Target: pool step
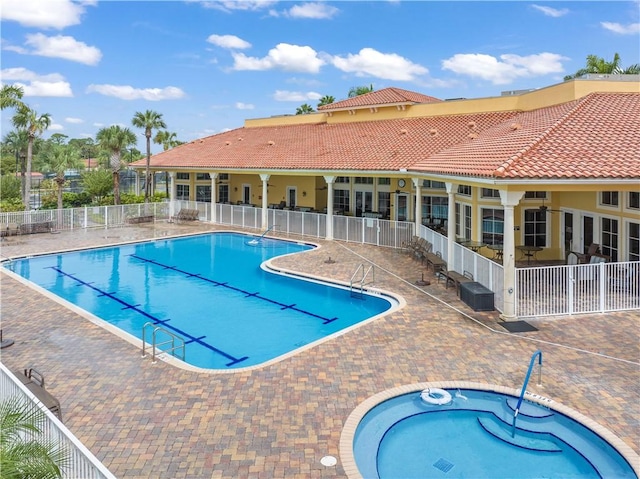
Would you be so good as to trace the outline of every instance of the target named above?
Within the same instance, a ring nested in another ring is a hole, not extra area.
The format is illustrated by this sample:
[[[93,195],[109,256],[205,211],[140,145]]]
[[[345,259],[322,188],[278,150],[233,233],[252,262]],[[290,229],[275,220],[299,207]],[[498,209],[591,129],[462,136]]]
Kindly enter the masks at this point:
[[[504,423],[497,418],[478,417],[478,421],[480,425],[484,430],[498,439],[515,447],[542,452],[547,452],[554,453],[563,451],[553,441],[545,439],[539,436],[549,435],[545,433],[537,433],[516,429],[515,437],[512,437],[512,430],[511,426]]]

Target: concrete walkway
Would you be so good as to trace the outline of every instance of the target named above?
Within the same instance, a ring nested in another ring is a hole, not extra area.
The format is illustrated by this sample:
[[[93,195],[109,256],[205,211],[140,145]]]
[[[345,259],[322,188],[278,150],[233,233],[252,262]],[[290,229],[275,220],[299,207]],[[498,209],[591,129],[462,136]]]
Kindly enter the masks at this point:
[[[319,462],[325,454],[340,458],[338,447],[344,421],[358,404],[375,393],[401,385],[430,381],[464,380],[520,388],[532,353],[539,348],[545,354],[541,388],[531,382],[528,389],[574,409],[607,428],[640,454],[640,313],[635,312],[553,318],[527,321],[540,331],[514,334],[504,330],[496,313],[476,313],[458,300],[452,287],[447,289],[410,256],[393,250],[340,242],[321,242],[321,249],[274,261],[281,267],[348,282],[357,265],[366,261],[376,265],[376,287],[402,295],[408,304],[401,310],[272,365],[248,372],[207,374],[188,371],[160,362],[153,364],[141,358],[139,349],[5,274],[0,274],[2,327],[5,338],[16,340],[14,345],[1,351],[3,364],[15,371],[31,365],[45,374],[47,389],[61,401],[66,426],[119,478],[332,478],[345,476],[341,463],[327,468]],[[3,258],[219,229],[207,224],[183,225],[161,223],[116,229],[39,234],[5,239],[0,247]],[[419,287],[415,283],[423,273],[432,285]]]

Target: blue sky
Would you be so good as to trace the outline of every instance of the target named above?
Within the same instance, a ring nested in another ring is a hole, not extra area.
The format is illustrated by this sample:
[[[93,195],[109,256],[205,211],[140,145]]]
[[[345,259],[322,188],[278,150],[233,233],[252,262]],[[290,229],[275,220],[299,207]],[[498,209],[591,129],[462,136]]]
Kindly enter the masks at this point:
[[[162,113],[167,126],[183,142],[243,126],[244,119],[294,113],[305,102],[316,108],[320,96],[332,95],[337,101],[346,98],[350,87],[372,84],[375,90],[391,86],[419,92],[443,99],[499,96],[503,91],[546,87],[583,67],[590,53],[610,61],[619,52],[623,68],[640,62],[640,1],[537,2],[431,1],[282,1],[258,0],[222,1],[126,1],[0,0],[1,29],[1,84],[19,84],[25,89],[24,101],[39,113],[51,113],[54,124],[43,136],[61,132],[70,138],[93,137],[100,128],[114,124],[127,126],[139,134],[138,149],[145,150],[143,133],[130,125],[135,112],[150,109]],[[11,130],[11,110],[4,110],[1,124],[3,136]]]

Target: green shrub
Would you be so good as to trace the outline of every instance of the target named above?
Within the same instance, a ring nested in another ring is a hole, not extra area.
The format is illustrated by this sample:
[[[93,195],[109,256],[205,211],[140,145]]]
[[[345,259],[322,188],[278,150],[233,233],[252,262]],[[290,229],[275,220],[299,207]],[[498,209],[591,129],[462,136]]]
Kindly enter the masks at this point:
[[[0,211],[5,212],[9,212],[24,211],[25,209],[24,205],[20,199],[11,199],[5,200],[0,201]]]

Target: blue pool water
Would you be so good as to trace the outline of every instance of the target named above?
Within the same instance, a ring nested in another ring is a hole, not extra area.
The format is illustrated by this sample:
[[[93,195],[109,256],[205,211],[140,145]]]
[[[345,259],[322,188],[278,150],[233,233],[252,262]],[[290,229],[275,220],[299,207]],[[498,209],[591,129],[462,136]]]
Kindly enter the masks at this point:
[[[493,479],[556,478],[637,478],[636,474],[624,458],[606,441],[589,429],[557,411],[526,401],[522,404],[518,418],[516,434],[512,437],[512,418],[518,398],[493,392],[472,390],[448,390],[453,398],[449,405],[434,405],[425,403],[418,392],[398,396],[383,402],[366,413],[356,429],[354,440],[354,456],[360,473],[366,479],[455,478]]]
[[[258,365],[326,337],[391,309],[393,301],[381,295],[352,295],[348,289],[265,271],[260,267],[263,262],[276,256],[308,251],[312,245],[265,238],[255,241],[255,237],[236,233],[214,233],[183,238],[170,239],[15,260],[4,264],[6,268],[73,304],[114,325],[137,338],[141,338],[143,326],[150,322],[184,338],[186,342],[185,361],[195,366],[211,369],[232,369]]]

